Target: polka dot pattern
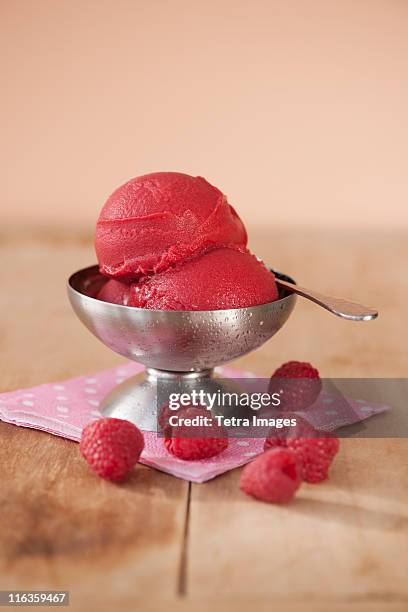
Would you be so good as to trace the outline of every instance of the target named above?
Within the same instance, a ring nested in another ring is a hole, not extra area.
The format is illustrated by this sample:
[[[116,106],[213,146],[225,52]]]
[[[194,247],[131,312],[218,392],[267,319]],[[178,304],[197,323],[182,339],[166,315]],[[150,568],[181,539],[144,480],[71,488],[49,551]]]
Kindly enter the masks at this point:
[[[130,362],[124,365],[89,376],[84,376],[61,382],[40,385],[31,389],[26,389],[5,393],[0,396],[0,419],[15,424],[44,430],[52,434],[78,441],[84,426],[91,421],[102,417],[98,409],[102,398],[117,385],[144,369],[138,364]],[[141,458],[141,462],[178,477],[195,482],[204,482],[224,472],[244,464],[263,451],[263,438],[254,439],[230,438],[228,447],[221,455],[202,461],[188,462],[175,458],[168,454],[164,447],[162,438],[151,432],[145,432],[145,449]],[[323,393],[321,399],[305,413],[299,413],[315,427],[325,431],[331,431],[344,425],[357,422],[389,409],[387,406],[375,405],[362,400],[349,400],[341,402]],[[219,375],[226,378],[235,378],[256,379],[252,372],[242,372],[226,367],[220,367],[215,369]]]

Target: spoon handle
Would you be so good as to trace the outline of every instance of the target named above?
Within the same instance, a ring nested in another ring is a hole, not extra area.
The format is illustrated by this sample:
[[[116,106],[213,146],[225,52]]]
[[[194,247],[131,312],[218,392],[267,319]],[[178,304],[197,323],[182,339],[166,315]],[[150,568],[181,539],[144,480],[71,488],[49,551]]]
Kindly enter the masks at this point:
[[[378,315],[378,311],[370,307],[366,306],[340,298],[327,296],[314,291],[309,290],[276,277],[275,279],[278,286],[282,287],[288,290],[314,302],[334,314],[345,319],[357,321],[374,320]]]

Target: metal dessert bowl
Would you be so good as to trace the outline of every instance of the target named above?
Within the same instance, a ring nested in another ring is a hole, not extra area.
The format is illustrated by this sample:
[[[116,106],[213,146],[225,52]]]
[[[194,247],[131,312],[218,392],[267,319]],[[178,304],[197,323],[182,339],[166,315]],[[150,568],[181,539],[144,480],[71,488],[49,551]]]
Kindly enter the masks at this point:
[[[98,266],[94,265],[78,271],[68,279],[68,296],[74,311],[85,326],[108,347],[120,355],[145,365],[146,373],[129,379],[117,387],[103,400],[100,409],[104,415],[128,419],[144,430],[156,431],[157,425],[157,381],[171,379],[182,381],[186,385],[214,387],[217,380],[211,377],[213,368],[246,354],[261,346],[279,331],[293,310],[297,296],[284,288],[279,287],[279,299],[273,302],[251,307],[233,309],[200,311],[161,311],[123,306],[98,300],[95,296],[107,279],[100,274]],[[290,277],[275,272],[276,277],[294,283]]]
[[[117,305],[99,300],[95,296],[107,279],[100,274],[98,266],[94,265],[74,273],[68,280],[68,295],[74,311],[85,326],[109,348],[127,358],[143,364],[147,367],[176,372],[192,372],[215,367],[241,356],[259,347],[279,331],[290,315],[295,304],[296,295],[280,288],[280,298],[276,301],[257,306],[233,309],[200,311],[161,311]],[[276,277],[295,282],[287,276],[277,273]]]

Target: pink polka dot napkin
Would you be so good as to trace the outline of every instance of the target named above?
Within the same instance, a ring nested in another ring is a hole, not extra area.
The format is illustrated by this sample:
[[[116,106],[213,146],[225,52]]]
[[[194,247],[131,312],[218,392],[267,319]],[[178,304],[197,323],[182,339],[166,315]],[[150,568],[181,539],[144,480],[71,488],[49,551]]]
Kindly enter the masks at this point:
[[[20,426],[43,430],[55,435],[79,441],[82,429],[88,422],[101,416],[98,409],[100,401],[116,385],[143,370],[143,366],[128,361],[123,365],[88,376],[83,376],[55,383],[45,384],[30,388],[0,394],[0,420]],[[229,447],[219,456],[205,460],[189,462],[178,459],[167,453],[162,438],[151,432],[145,432],[145,448],[140,460],[142,463],[178,477],[194,482],[202,483],[224,472],[243,465],[262,452],[264,440],[249,438],[244,439],[230,438]],[[389,409],[387,406],[369,403],[364,400],[347,400],[350,409],[346,413],[338,411],[331,398],[323,398],[323,403],[327,401],[327,409],[309,409],[306,414],[299,413],[317,429],[332,431],[342,426],[360,421]],[[226,368],[217,368],[218,373],[224,378],[255,378],[254,374]]]

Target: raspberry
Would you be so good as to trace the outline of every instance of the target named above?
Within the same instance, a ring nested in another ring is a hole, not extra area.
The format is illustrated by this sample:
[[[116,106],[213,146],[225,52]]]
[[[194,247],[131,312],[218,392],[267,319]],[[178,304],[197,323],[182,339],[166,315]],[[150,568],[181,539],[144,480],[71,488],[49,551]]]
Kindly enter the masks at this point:
[[[217,455],[224,451],[228,446],[227,432],[224,428],[213,423],[210,425],[197,427],[180,425],[180,427],[174,427],[166,430],[166,437],[164,440],[164,445],[168,452],[180,459],[187,460],[199,460],[209,458]],[[207,416],[211,418],[206,410],[204,413],[201,408],[191,408],[183,412],[183,417]]]
[[[225,450],[228,446],[228,440],[225,438],[165,438],[164,444],[168,452],[180,459],[192,461],[210,458],[219,454]]]
[[[295,413],[285,413],[285,417],[296,419],[296,426],[285,426],[280,429],[274,429],[270,431],[274,434],[266,438],[264,445],[264,450],[276,447],[288,447],[287,440],[293,438],[311,438],[322,437],[323,434],[317,430],[307,421]]]
[[[241,490],[247,494],[264,501],[275,503],[284,503],[290,501],[301,484],[300,469],[299,461],[296,455],[292,450],[285,448],[276,448],[266,452],[259,456],[245,467],[241,475],[240,484]]]
[[[313,367],[310,363],[306,362],[294,361],[290,361],[283,364],[274,372],[273,376],[281,377],[298,378],[319,378],[319,373],[317,369]]]
[[[103,418],[90,423],[83,429],[80,444],[80,450],[83,456],[94,471],[102,478],[113,481],[122,481],[130,472],[138,460],[144,447],[144,440],[143,435],[139,429],[129,421],[115,418]]]
[[[280,410],[291,410],[295,411],[304,410],[315,402],[321,391],[322,385],[318,370],[314,368],[311,364],[304,362],[290,361],[279,367],[273,374],[270,381],[268,390],[270,394],[275,393],[279,393],[281,402],[279,406]]]
[[[310,483],[318,483],[328,478],[329,467],[338,451],[340,443],[338,438],[330,436],[326,433],[320,432],[314,429],[311,425],[297,417],[297,426],[292,434],[288,435],[284,438],[279,436],[265,439],[264,450],[279,447],[285,447],[294,451],[298,457],[301,467],[301,475],[303,480]]]
[[[184,418],[192,418],[196,416],[211,416],[211,413],[208,412],[205,406],[189,404],[188,406],[181,406],[176,410],[170,409],[169,403],[165,403],[162,407],[159,412],[158,417],[158,423],[159,429],[162,433],[166,433],[171,430],[171,426],[169,422],[170,417],[175,416],[181,416]]]
[[[287,446],[295,452],[301,462],[302,479],[307,482],[315,484],[327,479],[330,466],[339,449],[339,439],[334,437],[327,438],[296,438],[287,440]]]

